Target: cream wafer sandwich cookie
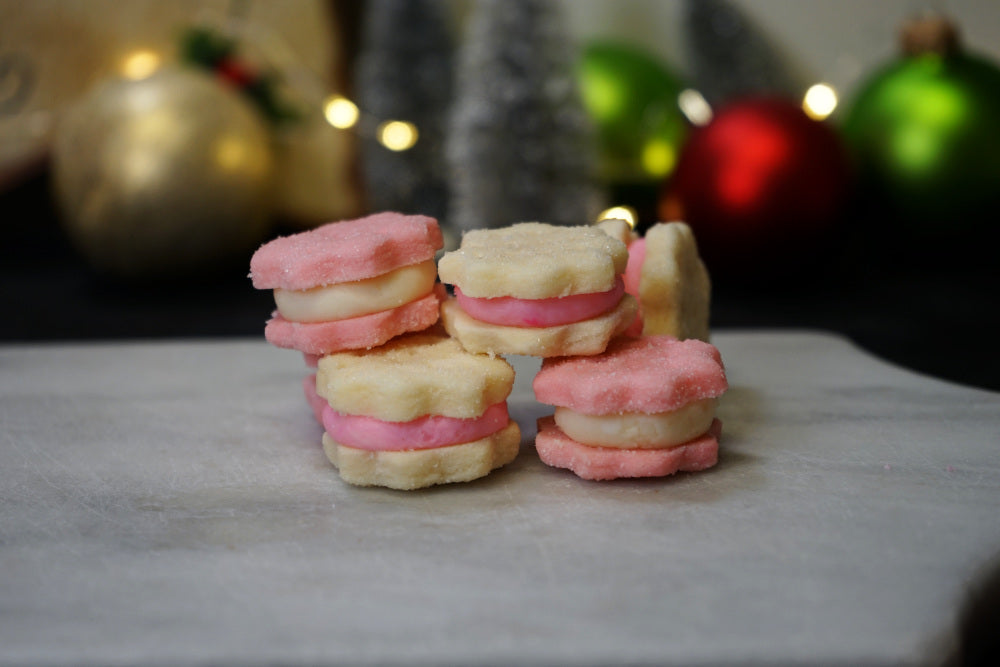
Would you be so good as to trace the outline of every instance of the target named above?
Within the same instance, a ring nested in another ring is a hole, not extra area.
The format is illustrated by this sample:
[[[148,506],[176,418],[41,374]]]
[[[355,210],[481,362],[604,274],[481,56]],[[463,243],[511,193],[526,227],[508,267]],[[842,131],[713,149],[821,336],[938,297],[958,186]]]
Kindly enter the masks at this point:
[[[501,358],[469,353],[454,339],[437,334],[419,333],[397,337],[380,347],[362,351],[343,351],[320,358],[316,376],[316,392],[325,402],[320,415],[324,427],[323,444],[325,453],[347,483],[363,486],[381,486],[404,490],[480,478],[515,459],[520,447],[520,428],[509,418],[506,401],[513,387],[514,371],[510,364]]]
[[[717,399],[729,388],[721,357],[714,345],[695,339],[682,341],[667,335],[615,339],[601,355],[544,360],[532,384],[537,401],[555,406],[555,414],[539,419],[535,446],[541,460],[551,466],[568,469],[585,479],[600,480],[630,477],[658,477],[681,471],[698,471],[716,464],[721,424],[715,415]]]
[[[250,275],[255,288],[274,290],[276,309],[265,327],[265,338],[274,345],[317,356],[350,349],[367,349],[381,344],[400,334],[425,329],[437,322],[442,291],[436,288],[435,253],[444,245],[438,222],[431,217],[385,212],[358,219],[327,224],[312,230],[275,239],[261,246],[251,258]]]
[[[637,305],[633,297],[625,293],[623,276],[629,256],[625,244],[592,226],[565,227],[527,221],[503,228],[467,231],[458,250],[446,253],[437,263],[441,281],[453,286],[454,296],[441,303],[441,320],[446,330],[471,352],[489,354],[514,354],[544,357],[597,354],[603,351],[613,337],[623,332],[635,318]]]

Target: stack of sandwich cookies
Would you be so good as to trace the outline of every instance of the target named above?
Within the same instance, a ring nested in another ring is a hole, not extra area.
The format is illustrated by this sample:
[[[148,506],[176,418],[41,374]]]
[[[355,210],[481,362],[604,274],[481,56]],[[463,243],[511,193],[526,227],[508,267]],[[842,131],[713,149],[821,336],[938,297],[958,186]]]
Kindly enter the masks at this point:
[[[265,338],[275,346],[303,351],[308,360],[336,351],[373,348],[403,333],[423,330],[437,322],[441,293],[436,288],[435,252],[444,246],[441,231],[433,218],[392,213],[379,213],[365,218],[328,224],[312,230],[276,239],[262,246],[252,257],[250,276],[257,289],[273,289],[277,309],[265,327]]]
[[[551,466],[569,469],[584,479],[602,480],[629,477],[658,477],[681,471],[699,471],[716,464],[721,423],[715,416],[716,401],[729,388],[719,352],[714,346],[699,340],[680,341],[670,336],[648,336],[639,338],[618,338],[602,355],[544,360],[532,386],[538,401],[556,406],[554,415],[539,419],[536,449],[542,461]]]
[[[442,282],[453,285],[455,296],[441,304],[441,320],[446,330],[470,352],[488,354],[513,354],[543,357],[599,354],[613,337],[623,332],[633,322],[638,308],[634,298],[626,293],[622,276],[628,261],[626,244],[594,227],[563,227],[537,223],[519,223],[506,228],[470,231],[464,235],[459,249],[445,254],[439,262],[438,271]]]
[[[322,411],[324,450],[345,481],[359,486],[382,486],[404,490],[477,479],[515,459],[520,447],[520,430],[516,422],[510,420],[506,402],[514,383],[514,370],[504,359],[467,353],[456,340],[436,334],[420,333],[398,337],[380,347],[365,351],[348,351],[327,355],[319,360],[316,389],[326,403]]]

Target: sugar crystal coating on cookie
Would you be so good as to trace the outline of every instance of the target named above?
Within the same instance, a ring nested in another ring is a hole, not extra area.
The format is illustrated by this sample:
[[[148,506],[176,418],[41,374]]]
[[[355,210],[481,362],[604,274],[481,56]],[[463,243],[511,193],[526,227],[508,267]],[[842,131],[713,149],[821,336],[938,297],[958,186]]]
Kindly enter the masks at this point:
[[[317,391],[337,412],[369,416],[388,421],[409,421],[425,415],[438,415],[460,418],[479,417],[490,406],[506,399],[513,387],[514,368],[503,359],[469,353],[454,339],[438,335],[421,333],[398,337],[380,347],[365,351],[347,351],[329,355],[320,359],[317,372]]]
[[[545,359],[532,384],[538,401],[552,405],[567,407],[580,413],[598,415],[626,412],[654,413],[675,410],[691,401],[720,396],[729,388],[719,351],[712,345],[699,340],[680,341],[670,336],[649,336],[641,338],[620,338],[612,341],[602,355]]]
[[[657,223],[647,231],[641,248],[635,249],[643,255],[638,271],[638,282],[629,289],[629,274],[632,268],[632,260],[626,272],[627,289],[639,297],[643,324],[642,333],[646,335],[665,334],[683,339],[696,338],[707,341],[709,337],[709,321],[711,282],[706,268],[700,257],[693,232],[687,224],[681,222]]]
[[[626,244],[597,228],[588,226],[565,227],[535,222],[525,222],[498,229],[473,230],[465,233],[459,249],[445,254],[439,262],[438,269],[442,282],[459,286],[466,296],[482,298],[509,296],[525,299],[538,299],[607,291],[613,288],[618,275],[625,271],[628,255]]]
[[[443,248],[443,238],[436,220],[427,216],[382,212],[359,219],[329,223],[311,230],[275,239],[261,246],[250,259],[250,275],[254,288],[299,290],[374,277],[400,267],[432,259],[438,249]]]

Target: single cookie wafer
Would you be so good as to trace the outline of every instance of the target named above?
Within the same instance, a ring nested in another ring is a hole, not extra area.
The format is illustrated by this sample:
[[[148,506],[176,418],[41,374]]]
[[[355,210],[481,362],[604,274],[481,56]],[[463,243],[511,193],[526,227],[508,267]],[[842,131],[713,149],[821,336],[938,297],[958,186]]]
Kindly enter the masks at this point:
[[[584,414],[601,415],[628,412],[657,413],[675,410],[695,400],[721,396],[729,388],[718,348],[699,340],[680,341],[670,336],[648,336],[640,338],[620,338],[612,341],[603,355],[584,357],[546,359],[533,380],[534,393],[539,402],[565,407]]]
[[[412,490],[439,484],[470,481],[488,475],[491,471],[512,461],[518,455],[521,437],[518,423],[511,421],[506,427],[484,438],[472,442],[429,449],[402,451],[368,451],[340,445],[327,434],[323,434],[323,448],[329,460],[337,468],[342,479],[348,483],[360,486],[382,486],[400,490]]]
[[[324,355],[339,351],[353,349],[368,349],[381,345],[395,337],[408,332],[421,331],[435,324],[439,316],[439,292],[435,291],[422,298],[392,309],[352,318],[325,322],[301,323],[288,321],[276,312],[265,326],[265,339],[277,347],[294,349],[310,355]]]
[[[272,240],[260,247],[251,258],[250,275],[254,287],[261,289],[303,290],[321,286],[370,278],[402,267],[432,259],[444,243],[437,220],[425,216],[383,212],[359,219],[325,224],[315,229]]]
[[[608,291],[612,289],[618,276],[625,270],[628,254],[625,244],[594,227],[586,226],[566,227],[534,222],[526,222],[499,229],[470,230],[463,236],[460,248],[444,255],[438,262],[439,276],[444,283],[456,285],[469,297],[486,298],[509,296],[525,299],[539,299]]]
[[[590,446],[582,444],[566,436],[556,425],[552,416],[539,419],[535,446],[540,459],[549,466],[568,469],[583,479],[594,480],[606,480],[623,478],[662,477],[681,471],[692,472],[708,469],[716,464],[718,459],[718,439],[721,432],[721,422],[716,419],[707,433],[686,443],[668,449],[622,449]]]
[[[710,296],[711,288],[709,274],[699,255],[694,235],[690,227],[683,222],[657,223],[647,231],[644,238],[634,243],[643,246],[637,291],[630,291],[639,297],[643,335],[667,334],[682,339],[695,338],[707,341],[709,337]],[[630,266],[625,275],[632,269],[630,256]]]
[[[500,354],[511,354],[541,357],[551,357],[573,355],[595,355],[604,351],[612,339],[626,330],[635,318],[637,310],[637,301],[626,293],[616,307],[600,316],[579,322],[542,328],[505,326],[487,323],[474,319],[463,311],[454,298],[445,299],[441,305],[441,322],[449,334],[459,340],[464,348],[472,353],[493,355]]]
[[[427,333],[399,337],[372,351],[347,351],[326,356],[319,360],[317,375],[317,392],[339,413],[374,417],[385,421],[406,422],[428,414],[459,418],[478,418],[487,408],[506,399],[512,390],[514,379],[514,368],[503,359],[468,353],[455,339]]]

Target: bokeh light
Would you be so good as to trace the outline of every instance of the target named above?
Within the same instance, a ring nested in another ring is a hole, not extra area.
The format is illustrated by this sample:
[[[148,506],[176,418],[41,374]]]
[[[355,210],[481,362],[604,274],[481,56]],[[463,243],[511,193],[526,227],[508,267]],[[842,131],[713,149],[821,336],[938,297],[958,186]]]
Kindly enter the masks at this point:
[[[377,137],[380,143],[390,150],[397,151],[403,151],[412,148],[416,143],[418,139],[418,132],[416,127],[411,123],[404,121],[394,120],[381,123],[377,130]]]
[[[360,114],[358,107],[350,100],[340,95],[332,95],[325,100],[323,109],[325,118],[329,124],[338,129],[348,129],[354,126],[358,121]]]
[[[162,57],[157,53],[151,50],[143,49],[129,53],[122,62],[121,69],[121,73],[127,78],[133,80],[140,80],[149,77],[159,68],[162,63]]]
[[[628,223],[630,227],[634,229],[637,223],[637,213],[635,209],[629,206],[618,205],[607,209],[601,212],[597,217],[597,221],[610,220],[614,219],[623,220]]]
[[[823,83],[817,83],[808,89],[803,99],[803,109],[809,117],[815,120],[822,120],[830,116],[836,108],[838,104],[838,98],[836,92],[830,85]]]
[[[711,121],[713,114],[711,107],[705,98],[699,91],[692,89],[685,89],[678,95],[678,105],[681,111],[684,115],[693,125],[700,126],[706,125]]]

